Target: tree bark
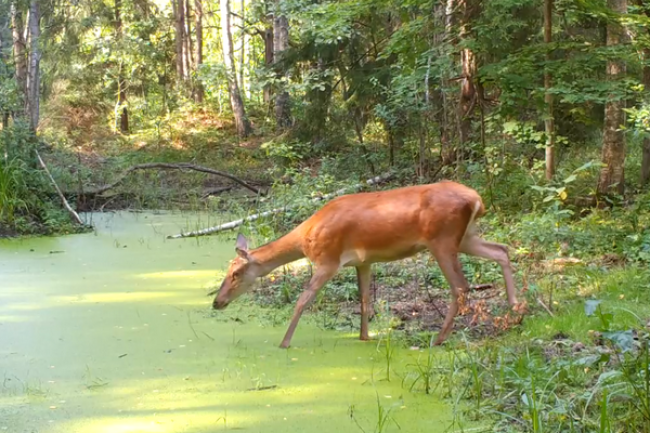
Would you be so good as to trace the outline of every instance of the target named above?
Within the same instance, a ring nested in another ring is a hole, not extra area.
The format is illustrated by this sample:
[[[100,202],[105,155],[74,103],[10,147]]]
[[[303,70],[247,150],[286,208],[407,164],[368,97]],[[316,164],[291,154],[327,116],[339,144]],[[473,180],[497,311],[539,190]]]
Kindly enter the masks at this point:
[[[30,128],[35,131],[37,129],[39,121],[40,95],[40,61],[41,57],[40,38],[40,13],[38,0],[31,0],[29,14],[29,39],[30,43],[29,62],[27,74],[27,88],[26,111],[29,117]]]
[[[16,83],[22,100],[19,104],[20,109],[17,114],[20,118],[23,114],[23,108],[26,103],[27,97],[27,70],[26,43],[24,37],[24,28],[22,12],[14,2],[11,6],[11,12],[13,44]]]
[[[642,161],[640,177],[640,184],[643,185],[647,184],[650,180],[650,138],[646,136],[643,140],[642,155]],[[646,48],[643,50],[645,63],[643,67],[643,84],[646,92],[650,91],[650,48]]]
[[[191,15],[190,0],[183,0],[184,7],[184,11],[183,40],[184,57],[185,65],[185,79],[189,81],[193,67],[193,44],[191,34]]]
[[[9,42],[11,38],[11,33],[9,29],[10,14],[2,13],[5,11],[0,9],[0,64],[5,65],[11,64],[6,54],[11,46],[12,42]],[[2,114],[2,126],[3,130],[8,127],[9,117],[9,106],[0,107]],[[2,75],[0,79],[9,79],[8,68],[4,67],[1,69]]]
[[[172,4],[174,12],[175,24],[175,39],[176,69],[179,80],[183,80],[185,76],[185,69],[183,55],[184,50],[183,47],[183,32],[184,23],[183,14],[184,16],[183,0],[172,0]]]
[[[195,0],[194,12],[195,16],[195,30],[196,34],[195,53],[194,61],[195,69],[197,73],[203,63],[203,8],[201,0]],[[194,99],[197,104],[203,103],[204,95],[204,88],[197,75],[195,78],[194,95]]]
[[[222,37],[222,48],[224,59],[224,65],[226,70],[228,82],[230,101],[237,129],[240,136],[245,137],[249,135],[251,131],[250,123],[246,115],[237,80],[236,66],[234,61],[232,37],[230,27],[230,7],[229,0],[220,0],[221,25]]]
[[[461,49],[460,56],[462,76],[458,110],[459,128],[459,144],[462,145],[469,141],[471,130],[471,115],[476,103],[477,94],[474,82],[477,72],[477,61],[475,53],[470,49],[465,47]],[[462,11],[459,32],[459,40],[462,42],[470,37],[472,30],[472,23],[480,11],[480,0],[460,0],[459,5]]]
[[[272,25],[266,28],[265,28],[262,35],[264,40],[264,53],[265,67],[269,68],[273,65],[274,61],[274,33]],[[263,100],[266,104],[270,104],[272,97],[272,89],[271,85],[267,84],[263,87]]]
[[[123,71],[123,63],[120,62],[118,73],[118,96],[116,108],[116,116],[119,116],[119,131],[124,134],[129,134],[129,118],[127,105],[126,82]],[[119,43],[122,38],[122,30],[121,7],[122,0],[115,0],[115,25],[116,39]],[[117,117],[116,122],[118,121]]]
[[[242,30],[241,33],[241,41],[239,61],[239,82],[241,89],[243,95],[246,94],[245,75],[245,58],[246,42],[247,32]],[[245,0],[240,0],[240,20],[242,29],[246,26],[245,15]]]
[[[625,99],[611,94],[605,106],[605,116],[602,152],[602,161],[604,165],[600,173],[597,189],[598,195],[607,195],[613,192],[623,195],[624,191],[625,133],[620,129],[625,120]],[[625,31],[619,22],[610,21],[607,27],[607,46],[617,46],[625,41]],[[610,81],[620,80],[626,74],[626,66],[624,62],[612,59],[608,61],[606,72],[607,76]],[[608,6],[615,12],[619,14],[627,13],[627,0],[608,0]]]
[[[546,111],[545,122],[546,147],[545,150],[545,174],[547,180],[551,180],[555,172],[555,131],[553,109],[553,96],[550,90],[552,85],[551,76],[549,69],[549,65],[551,58],[550,44],[552,43],[552,24],[553,0],[545,0],[544,5],[544,39],[547,46],[545,58],[547,64],[544,76],[545,98]]]
[[[274,61],[277,70],[278,78],[282,78],[286,75],[284,71],[285,66],[277,63],[282,62],[283,53],[289,48],[288,18],[281,12],[281,0],[275,0],[274,19],[274,36],[273,40],[274,50]],[[282,130],[290,126],[291,122],[290,115],[290,104],[289,95],[284,88],[283,84],[277,94],[275,100],[275,114],[277,127]]]

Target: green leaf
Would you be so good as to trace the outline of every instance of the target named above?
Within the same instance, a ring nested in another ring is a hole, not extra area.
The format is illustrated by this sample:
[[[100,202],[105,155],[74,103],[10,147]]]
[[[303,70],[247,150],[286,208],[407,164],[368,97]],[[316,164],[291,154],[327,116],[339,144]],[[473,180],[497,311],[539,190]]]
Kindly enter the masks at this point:
[[[588,316],[592,316],[595,312],[598,306],[602,301],[600,300],[587,300],[585,303],[585,308],[584,306],[585,314]]]
[[[575,174],[573,174],[569,176],[562,182],[566,183],[570,183],[576,180],[577,179],[577,175]]]
[[[632,349],[634,345],[634,335],[632,330],[628,330],[626,331],[603,332],[603,337],[609,340],[619,347],[624,353]]]

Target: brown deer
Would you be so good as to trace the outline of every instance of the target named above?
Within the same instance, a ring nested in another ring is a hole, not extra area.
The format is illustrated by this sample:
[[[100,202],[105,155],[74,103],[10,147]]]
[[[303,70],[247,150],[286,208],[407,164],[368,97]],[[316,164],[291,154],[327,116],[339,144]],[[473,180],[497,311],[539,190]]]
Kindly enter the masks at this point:
[[[475,190],[451,181],[443,181],[438,183],[400,188],[386,191],[351,194],[334,199],[286,235],[261,247],[249,250],[247,239],[239,233],[236,244],[237,257],[231,261],[225,278],[213,303],[213,308],[222,309],[239,296],[251,289],[256,279],[266,275],[276,268],[304,257],[310,260],[315,268],[307,289],[300,295],[291,321],[280,347],[288,348],[294,332],[305,307],[309,305],[321,288],[343,267],[356,267],[361,303],[360,340],[368,340],[368,320],[371,307],[369,297],[372,263],[401,260],[428,249],[436,260],[451,288],[452,301],[434,345],[439,345],[447,338],[453,327],[453,322],[459,308],[459,298],[469,287],[463,274],[458,254],[463,253],[496,261],[501,267],[505,281],[508,303],[514,307],[519,307],[507,246],[482,240],[476,233],[475,221],[486,212],[481,198]]]

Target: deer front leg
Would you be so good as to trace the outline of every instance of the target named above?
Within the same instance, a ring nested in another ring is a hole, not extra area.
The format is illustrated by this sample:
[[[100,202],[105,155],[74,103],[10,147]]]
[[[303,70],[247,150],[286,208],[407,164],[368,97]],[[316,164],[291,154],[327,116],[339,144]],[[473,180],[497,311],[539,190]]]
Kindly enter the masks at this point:
[[[368,330],[368,326],[370,311],[372,307],[370,304],[370,293],[371,271],[371,265],[356,266],[358,284],[360,295],[360,303],[361,301],[360,310],[361,317],[360,332],[360,340],[364,341],[369,340]]]
[[[316,271],[310,280],[308,288],[301,294],[298,300],[288,329],[280,345],[280,348],[288,348],[296,328],[305,307],[306,307],[311,303],[320,289],[335,275],[338,270],[338,266],[324,266],[316,269]]]

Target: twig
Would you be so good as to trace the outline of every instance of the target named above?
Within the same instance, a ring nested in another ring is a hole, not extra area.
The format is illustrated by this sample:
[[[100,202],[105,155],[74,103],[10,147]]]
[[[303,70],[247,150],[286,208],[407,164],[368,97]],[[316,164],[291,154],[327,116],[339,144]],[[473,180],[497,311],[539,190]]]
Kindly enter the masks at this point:
[[[555,316],[551,310],[549,308],[540,298],[536,298],[538,303],[546,310],[551,317],[555,317]]]
[[[132,166],[124,171],[120,177],[115,181],[111,183],[90,191],[85,191],[84,195],[97,195],[115,187],[124,181],[128,175],[135,171],[153,169],[169,169],[184,170],[184,169],[207,173],[227,178],[233,181],[259,195],[265,195],[260,189],[256,188],[244,181],[228,173],[216,170],[210,168],[189,163],[145,163]]]
[[[35,152],[41,166],[49,178],[55,189],[57,193],[61,199],[63,204],[66,209],[70,214],[75,221],[80,225],[84,225],[84,224],[78,214],[70,205],[63,194],[58,185],[52,176],[46,165],[41,157],[39,152],[35,148]]]
[[[480,291],[489,289],[493,288],[493,284],[479,284],[477,285],[472,285],[468,288],[470,288],[470,290]]]
[[[284,212],[291,207],[282,207],[256,214],[220,225],[186,233],[182,233],[167,236],[168,239],[177,239],[181,238],[202,236],[235,228],[247,222],[254,221],[260,218],[271,215]],[[367,180],[363,183],[357,184],[351,187],[342,188],[332,193],[313,198],[311,201],[315,203],[319,201],[328,200],[351,190],[361,188],[364,184],[371,185],[376,184],[386,180],[392,177],[392,173],[387,173]]]

